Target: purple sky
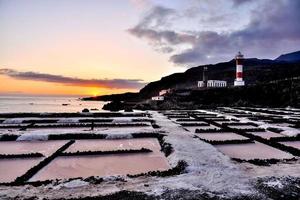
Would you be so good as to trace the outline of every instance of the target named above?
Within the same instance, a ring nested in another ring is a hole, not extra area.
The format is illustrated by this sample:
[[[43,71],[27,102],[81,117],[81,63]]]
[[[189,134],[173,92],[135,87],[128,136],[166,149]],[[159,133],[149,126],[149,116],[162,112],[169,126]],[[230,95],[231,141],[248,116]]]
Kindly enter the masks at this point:
[[[294,0],[25,0],[0,0],[0,82],[3,77],[21,81],[27,80],[78,86],[93,83],[109,88],[138,89],[148,82],[156,80],[163,76],[176,72],[180,72],[194,66],[231,60],[239,50],[247,57],[267,58],[273,59],[281,54],[300,50],[300,0]]]
[[[207,63],[214,63],[231,59],[235,52],[242,51],[248,57],[268,58],[272,59],[283,53],[300,50],[300,1],[290,0],[261,0],[257,1],[251,0],[191,0],[189,1],[181,1],[182,5],[173,7],[172,4],[159,5],[154,7],[140,20],[138,24],[129,30],[131,34],[143,40],[145,40],[156,49],[168,54],[170,62],[180,65],[186,65],[190,66]]]

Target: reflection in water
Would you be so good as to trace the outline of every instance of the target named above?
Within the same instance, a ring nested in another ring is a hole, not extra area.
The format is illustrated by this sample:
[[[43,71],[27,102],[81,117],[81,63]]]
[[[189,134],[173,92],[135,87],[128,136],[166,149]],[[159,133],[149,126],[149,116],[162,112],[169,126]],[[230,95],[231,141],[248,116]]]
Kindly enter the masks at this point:
[[[98,109],[99,111],[103,111],[102,108],[105,102],[97,101],[81,101],[76,97],[51,97],[45,96],[46,97],[26,96],[0,96],[0,113],[19,112],[81,112],[84,108],[93,109]]]

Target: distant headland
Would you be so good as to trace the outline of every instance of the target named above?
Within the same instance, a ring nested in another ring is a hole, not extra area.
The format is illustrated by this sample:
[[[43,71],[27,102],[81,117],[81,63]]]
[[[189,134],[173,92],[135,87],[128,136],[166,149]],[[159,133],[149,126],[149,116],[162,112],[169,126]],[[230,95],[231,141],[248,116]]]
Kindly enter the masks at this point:
[[[273,60],[265,59],[249,58],[243,59],[243,67],[242,72],[238,72],[238,59],[233,59],[227,62],[200,66],[191,68],[182,73],[175,73],[148,84],[137,93],[128,93],[82,98],[82,100],[107,101],[111,101],[111,103],[105,106],[104,109],[112,109],[117,106],[115,109],[161,109],[191,109],[207,107],[226,106],[259,106],[282,107],[288,106],[299,107],[300,103],[300,51],[284,54]],[[226,87],[202,87],[201,82],[209,80],[220,80],[219,86],[226,83]],[[234,87],[235,82],[241,74],[246,85],[242,87]],[[163,94],[161,99],[155,99],[162,91],[168,91]]]

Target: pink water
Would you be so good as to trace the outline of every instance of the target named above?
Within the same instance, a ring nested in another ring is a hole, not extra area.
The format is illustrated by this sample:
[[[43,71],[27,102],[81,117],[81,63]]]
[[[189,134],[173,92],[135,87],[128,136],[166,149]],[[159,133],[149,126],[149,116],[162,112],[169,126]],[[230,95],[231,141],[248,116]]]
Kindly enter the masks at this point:
[[[76,97],[68,97],[46,96],[6,96],[0,95],[0,113],[8,113],[12,112],[17,113],[42,112],[40,113],[47,112],[81,112],[85,108],[91,109],[96,108],[100,110],[95,112],[104,111],[101,109],[106,102],[98,101],[81,101]],[[69,104],[66,106],[62,106],[62,104]]]
[[[137,149],[146,148],[156,152],[159,152],[161,148],[159,143],[157,139],[155,138],[138,138],[136,139],[129,139],[107,140],[102,139],[92,140],[78,140],[67,149],[66,152],[87,151],[103,151],[120,150]]]
[[[65,144],[66,144],[67,141],[61,140],[59,141],[4,141],[0,142],[0,154],[23,154],[36,153],[40,153],[46,156],[48,156],[52,154],[58,149]]]
[[[184,127],[186,129],[193,133],[195,133],[196,129],[204,130],[209,129],[221,129],[213,125],[208,125],[210,126],[198,126]]]
[[[198,134],[198,138],[199,137],[206,140],[217,141],[235,140],[245,140],[249,138],[247,138],[234,133],[213,133],[209,134],[205,133],[200,133],[202,134]]]
[[[11,182],[15,180],[18,177],[24,174],[31,168],[39,163],[42,159],[43,158],[29,158],[31,159],[25,158],[27,159],[0,159],[0,182]]]
[[[291,154],[284,152],[280,150],[267,145],[261,143],[255,142],[256,143],[242,144],[215,145],[217,149],[218,149],[223,153],[227,155],[232,158],[236,158],[248,160],[253,159],[273,159],[271,158],[278,159],[289,159],[294,157]]]
[[[165,157],[156,153],[139,153],[135,154],[110,155],[100,156],[83,156],[59,157],[57,158],[41,170],[33,177],[29,180],[31,181],[53,179],[58,179],[78,177],[101,176],[121,175],[132,174],[136,174],[144,172],[160,170],[166,170],[170,168],[170,167]]]
[[[285,145],[288,146],[295,148],[300,150],[300,141],[289,141],[285,142],[280,142],[280,143]]]
[[[257,128],[257,127],[250,125],[231,125],[227,127],[238,129],[252,129]]]
[[[249,133],[263,138],[268,139],[275,137],[282,137],[283,135],[276,133],[268,131],[264,131],[266,132],[251,132]]]

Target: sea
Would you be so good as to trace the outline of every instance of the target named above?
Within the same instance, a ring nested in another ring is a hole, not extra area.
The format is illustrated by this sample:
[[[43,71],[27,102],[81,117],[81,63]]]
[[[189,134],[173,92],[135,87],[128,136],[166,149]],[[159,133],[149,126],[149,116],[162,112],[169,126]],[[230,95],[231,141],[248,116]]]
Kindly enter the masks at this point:
[[[98,101],[82,101],[79,97],[61,96],[0,96],[0,113],[32,113],[55,112],[63,112],[67,113],[72,112],[80,112],[86,108],[92,112],[96,112],[103,111],[102,108],[106,102]]]

